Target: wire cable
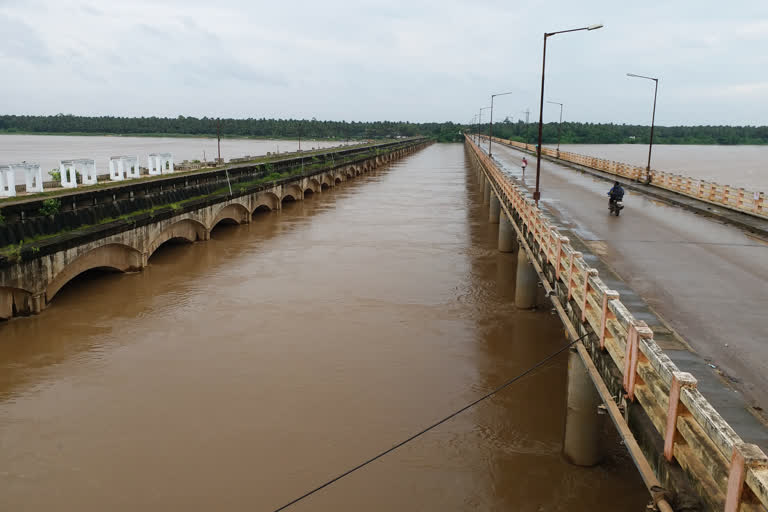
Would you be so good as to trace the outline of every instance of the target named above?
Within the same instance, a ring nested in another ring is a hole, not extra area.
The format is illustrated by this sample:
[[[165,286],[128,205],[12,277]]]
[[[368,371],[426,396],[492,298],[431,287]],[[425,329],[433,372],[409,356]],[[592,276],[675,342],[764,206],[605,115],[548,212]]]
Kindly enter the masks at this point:
[[[491,391],[472,402],[409,437],[352,468],[327,481],[319,486],[309,491],[297,498],[274,510],[274,512],[280,512],[338,481],[339,480],[360,469],[403,446],[483,401],[491,397],[545,364],[567,349],[587,336],[588,333],[568,343],[523,372],[502,384]]]

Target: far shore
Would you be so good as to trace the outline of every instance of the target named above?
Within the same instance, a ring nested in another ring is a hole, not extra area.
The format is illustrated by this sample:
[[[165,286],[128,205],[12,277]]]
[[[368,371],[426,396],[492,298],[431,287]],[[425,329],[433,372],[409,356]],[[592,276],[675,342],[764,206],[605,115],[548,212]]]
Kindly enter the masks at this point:
[[[145,137],[183,138],[216,139],[216,134],[184,134],[162,133],[132,133],[128,134],[89,132],[36,132],[6,131],[0,130],[0,135],[16,135],[57,136],[89,136],[112,137],[134,137],[138,138]],[[298,137],[274,137],[231,135],[221,135],[221,139],[260,140],[298,140]],[[363,140],[355,137],[347,138],[331,138],[301,137],[305,140],[331,141],[337,142]]]

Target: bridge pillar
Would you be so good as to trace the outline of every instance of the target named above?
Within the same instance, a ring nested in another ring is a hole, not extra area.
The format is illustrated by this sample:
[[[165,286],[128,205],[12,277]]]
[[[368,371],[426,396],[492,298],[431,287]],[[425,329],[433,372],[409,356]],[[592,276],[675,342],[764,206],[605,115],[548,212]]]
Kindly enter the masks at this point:
[[[500,252],[514,252],[516,249],[516,234],[510,220],[504,211],[500,211],[499,218],[498,247]]]
[[[598,414],[598,408],[601,403],[598,393],[576,349],[572,348],[569,352],[568,365],[566,419],[563,448],[563,454],[570,463],[581,466],[592,466],[598,463],[601,457],[601,446],[600,439],[602,431],[602,416]]]
[[[483,180],[483,205],[488,205],[490,202],[491,189],[489,180],[485,177]]]
[[[40,293],[32,295],[30,304],[31,308],[31,314],[40,314],[46,306],[46,300],[45,293]]]
[[[490,194],[489,220],[489,223],[494,224],[498,224],[501,210],[501,206],[500,201],[496,194],[491,191]]]
[[[528,256],[524,248],[521,245],[518,250],[515,295],[515,304],[518,309],[530,309],[535,308],[538,291],[538,279],[535,269],[529,260]]]

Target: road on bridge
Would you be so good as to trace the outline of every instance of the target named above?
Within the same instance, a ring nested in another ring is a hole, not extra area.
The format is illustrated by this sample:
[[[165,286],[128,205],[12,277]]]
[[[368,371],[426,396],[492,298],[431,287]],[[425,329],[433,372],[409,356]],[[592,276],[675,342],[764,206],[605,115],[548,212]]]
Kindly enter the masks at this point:
[[[541,179],[542,203],[551,208],[597,254],[679,334],[702,356],[717,366],[740,388],[752,405],[768,411],[768,250],[768,242],[749,235],[737,228],[630,191],[625,196],[625,208],[620,218],[609,216],[607,192],[612,183],[552,162],[542,160]],[[492,156],[505,167],[508,173],[520,178],[523,152],[494,143]],[[528,155],[529,164],[524,182],[532,189],[535,185],[535,157]]]

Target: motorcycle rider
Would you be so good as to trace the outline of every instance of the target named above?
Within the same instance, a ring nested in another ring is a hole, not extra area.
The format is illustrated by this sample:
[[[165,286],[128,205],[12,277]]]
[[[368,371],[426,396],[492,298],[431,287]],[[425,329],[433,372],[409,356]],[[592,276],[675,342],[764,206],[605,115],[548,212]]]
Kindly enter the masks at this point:
[[[608,193],[609,197],[609,208],[617,201],[622,201],[624,194],[624,190],[618,181],[616,181],[611,189]]]

